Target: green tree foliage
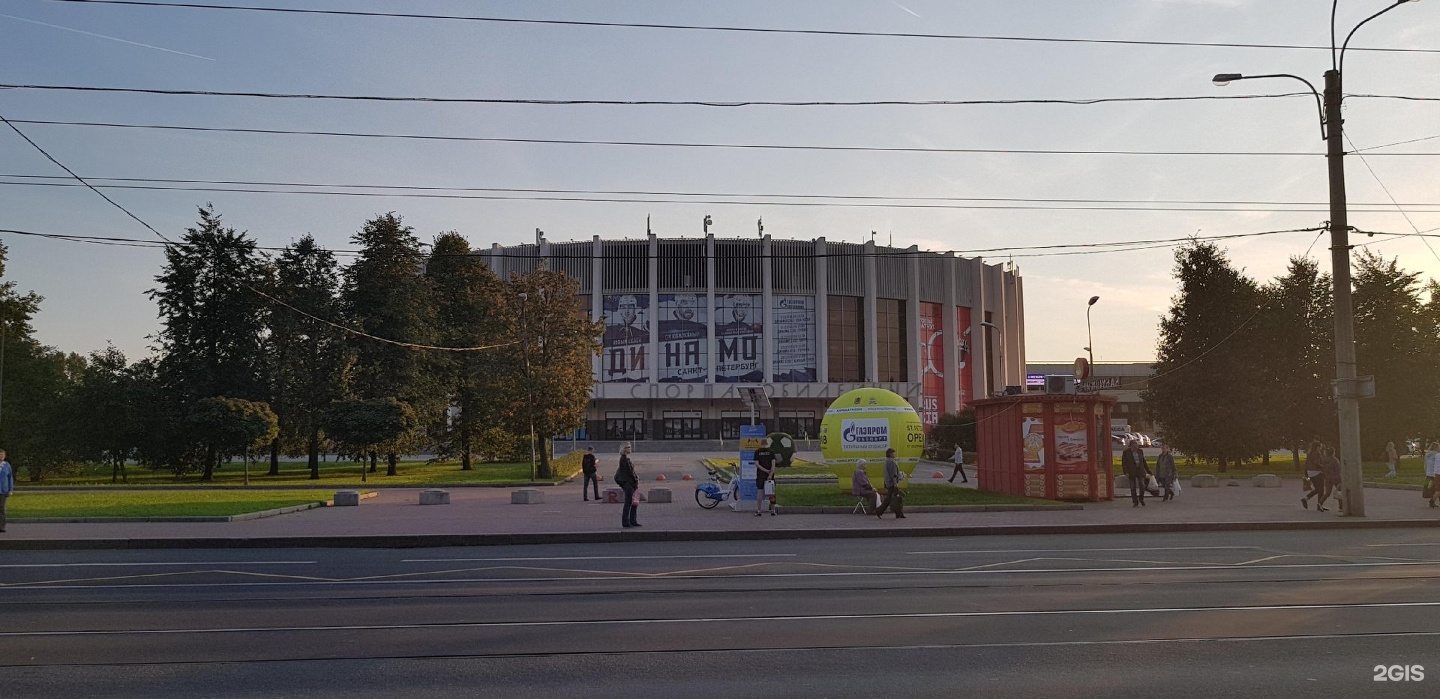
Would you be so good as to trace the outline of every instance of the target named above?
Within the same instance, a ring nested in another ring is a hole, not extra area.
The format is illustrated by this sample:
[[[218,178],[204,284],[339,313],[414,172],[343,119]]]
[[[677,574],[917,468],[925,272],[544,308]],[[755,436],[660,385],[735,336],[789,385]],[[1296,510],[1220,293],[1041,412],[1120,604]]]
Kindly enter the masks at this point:
[[[435,345],[434,297],[422,267],[425,258],[412,229],[404,225],[399,217],[390,212],[367,222],[351,241],[362,248],[357,260],[344,272],[343,302],[347,317],[366,334],[399,342],[427,345]],[[448,397],[439,388],[433,353],[352,335],[352,347],[355,357],[352,378],[352,393],[362,399],[393,398],[410,406],[418,414],[430,419],[444,411]],[[396,475],[397,453],[418,445],[419,432],[390,442],[387,452],[387,475]]]
[[[960,411],[942,414],[938,417],[937,422],[929,431],[927,440],[933,448],[929,458],[947,460],[953,455],[954,447],[958,444],[969,454],[973,454],[976,448],[977,436],[976,415],[973,407],[967,407]]]
[[[164,423],[176,444],[164,451],[178,473],[194,468],[193,451],[184,444],[204,441],[204,436],[185,432],[190,422],[183,419],[202,398],[222,396],[262,401],[269,393],[265,376],[267,357],[264,337],[268,324],[268,302],[255,291],[270,288],[270,268],[248,235],[223,226],[219,215],[209,206],[199,209],[199,226],[187,230],[179,244],[165,248],[166,263],[157,279],[158,286],[146,293],[158,303],[162,329],[156,338],[161,357],[157,372],[168,418]],[[202,460],[203,480],[211,480],[217,455],[207,449]]]
[[[139,450],[144,413],[149,406],[140,401],[139,379],[122,352],[112,345],[105,350],[91,353],[72,390],[72,411],[76,425],[70,436],[78,457],[82,460],[109,464],[112,469],[112,483],[128,479],[126,464]]]
[[[419,421],[414,411],[409,405],[394,398],[343,401],[331,404],[326,412],[325,431],[343,453],[359,457],[369,456],[373,469],[376,452],[394,452],[400,444],[407,442],[419,427]]]
[[[212,454],[219,460],[238,455],[247,458],[254,451],[268,448],[278,432],[278,419],[266,403],[215,396],[198,400],[190,417],[193,427],[203,438],[207,445],[207,453]],[[208,464],[207,471],[214,471]]]
[[[1396,259],[1387,259],[1365,250],[1357,256],[1354,277],[1354,295],[1356,352],[1359,375],[1375,375],[1376,397],[1361,401],[1361,447],[1368,458],[1378,458],[1389,440],[1400,446],[1405,438],[1434,433],[1437,415],[1436,396],[1440,389],[1440,375],[1432,313],[1422,300],[1419,274],[1401,269]]]
[[[1255,360],[1254,340],[1266,300],[1254,282],[1232,266],[1222,250],[1209,243],[1193,242],[1177,250],[1175,272],[1181,288],[1161,321],[1155,373],[1142,397],[1158,422],[1169,445],[1205,460],[1215,460],[1223,473],[1229,462],[1267,453],[1274,439],[1267,435],[1262,418],[1267,384],[1267,366]]]
[[[339,269],[333,253],[320,247],[308,234],[284,250],[274,264],[277,284],[273,294],[281,303],[272,311],[270,331],[272,402],[280,421],[280,434],[271,447],[271,475],[278,475],[278,454],[281,438],[289,438],[292,443],[304,442],[311,479],[319,479],[319,459],[324,412],[330,404],[344,397],[350,354],[344,332],[323,321],[339,318],[341,314]]]
[[[483,258],[471,254],[468,242],[457,233],[449,232],[436,238],[425,270],[435,295],[435,336],[446,347],[483,347],[502,344],[509,339],[505,282],[491,271]],[[488,428],[504,423],[515,410],[514,405],[496,398],[503,383],[504,354],[514,349],[508,347],[484,351],[458,352],[438,352],[433,359],[438,378],[452,402],[453,409],[434,422],[431,431],[439,456],[460,456],[462,470],[470,470],[482,435]]]
[[[503,354],[510,362],[504,393],[514,404],[526,408],[512,415],[511,430],[518,434],[528,434],[531,418],[540,443],[537,476],[551,479],[550,437],[577,429],[583,424],[592,386],[592,358],[599,355],[603,326],[584,315],[578,296],[578,281],[561,273],[541,268],[509,280],[513,336],[519,340],[518,350]]]
[[[1329,382],[1334,376],[1332,286],[1330,275],[1320,273],[1315,260],[1296,256],[1291,258],[1286,275],[1277,278],[1262,290],[1269,301],[1259,323],[1255,349],[1271,372],[1265,403],[1266,421],[1278,443],[1291,451],[1296,469],[1302,468],[1299,451],[1316,437],[1333,444],[1338,422]]]

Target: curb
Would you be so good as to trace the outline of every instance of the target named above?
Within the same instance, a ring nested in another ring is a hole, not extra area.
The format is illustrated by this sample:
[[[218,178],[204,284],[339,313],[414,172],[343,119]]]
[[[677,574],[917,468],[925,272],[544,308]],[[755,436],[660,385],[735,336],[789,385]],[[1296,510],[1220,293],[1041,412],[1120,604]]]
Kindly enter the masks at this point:
[[[498,483],[461,483],[451,484],[443,483],[409,484],[341,483],[321,484],[317,483],[295,484],[208,485],[107,485],[27,486],[22,492],[88,492],[213,490],[217,491],[310,490],[383,489],[480,488],[550,487],[567,484],[568,480],[531,482],[525,481]]]
[[[935,505],[905,506],[904,511],[915,513],[958,513],[1039,511],[1039,512],[1062,511],[1080,511],[1084,509],[1083,505],[1070,503],[1061,503],[1053,505],[1015,504],[1005,505]],[[778,506],[781,514],[854,514],[854,506],[827,506],[789,507],[782,504]]]
[[[131,517],[88,517],[66,518],[10,518],[8,522],[26,524],[87,523],[217,523],[245,521],[271,517],[324,507],[334,507],[334,499],[324,501],[318,501],[254,512],[225,516],[184,516],[135,518]],[[379,493],[368,492],[359,494],[361,500],[377,497]]]
[[[682,542],[804,540],[912,537],[969,537],[978,536],[1270,531],[1302,531],[1356,529],[1440,529],[1440,520],[1334,520],[1326,521],[1166,523],[1140,523],[1076,525],[1006,525],[963,527],[924,527],[852,529],[715,531],[711,530],[571,532],[507,534],[308,537],[0,540],[0,550],[213,549],[308,548],[366,548],[385,549],[636,542]]]

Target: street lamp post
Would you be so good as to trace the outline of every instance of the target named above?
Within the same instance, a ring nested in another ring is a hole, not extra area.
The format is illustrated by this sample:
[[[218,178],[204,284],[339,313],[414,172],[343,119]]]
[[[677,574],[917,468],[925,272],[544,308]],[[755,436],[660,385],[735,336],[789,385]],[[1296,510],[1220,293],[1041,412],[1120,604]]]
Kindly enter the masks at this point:
[[[1325,72],[1323,97],[1308,80],[1294,75],[1282,74],[1247,76],[1235,73],[1219,74],[1213,77],[1214,84],[1222,86],[1236,80],[1283,77],[1302,81],[1315,94],[1320,113],[1322,137],[1327,143],[1327,166],[1329,187],[1333,293],[1334,336],[1336,369],[1334,392],[1337,405],[1345,512],[1346,516],[1365,516],[1365,510],[1360,445],[1359,404],[1360,392],[1357,377],[1354,331],[1348,217],[1344,171],[1344,151],[1342,101],[1342,70],[1345,47],[1360,27],[1400,5],[1418,0],[1397,0],[1391,5],[1369,16],[1354,27],[1337,50],[1335,43],[1335,16],[1339,3],[1335,0],[1332,5],[1331,28],[1332,69]]]
[[[1093,372],[1094,361],[1093,350],[1093,336],[1091,328],[1091,308],[1097,303],[1100,298],[1098,295],[1094,295],[1088,300],[1086,313],[1087,319],[1087,345],[1084,349],[1088,352],[1088,360]]]
[[[521,292],[516,295],[521,300],[521,309],[520,318],[522,326],[521,341],[522,354],[524,363],[527,401],[527,416],[529,424],[529,442],[531,454],[531,469],[530,479],[533,483],[536,479],[537,459],[535,439],[533,401],[533,390],[528,352],[528,338],[525,303],[528,297],[527,293]]]

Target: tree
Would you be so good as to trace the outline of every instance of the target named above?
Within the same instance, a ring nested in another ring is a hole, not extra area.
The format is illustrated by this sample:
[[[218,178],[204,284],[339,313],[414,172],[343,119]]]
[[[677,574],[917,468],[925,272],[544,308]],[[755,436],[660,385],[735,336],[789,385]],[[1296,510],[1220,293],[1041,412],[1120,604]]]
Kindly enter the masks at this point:
[[[110,464],[112,468],[112,483],[123,480],[129,482],[125,464],[139,449],[142,413],[147,407],[139,398],[137,390],[138,379],[121,350],[109,345],[106,350],[92,353],[79,375],[77,384],[73,390],[73,409],[75,428],[69,433],[78,457],[83,460]]]
[[[418,427],[418,420],[414,411],[409,405],[393,398],[383,398],[357,401],[343,401],[332,404],[326,411],[325,428],[328,435],[335,441],[342,452],[362,458],[368,455],[373,473],[377,453],[383,450],[394,455],[397,445],[408,439]]]
[[[519,434],[528,434],[532,422],[539,442],[537,475],[542,478],[553,478],[549,458],[551,437],[576,429],[582,425],[592,389],[592,358],[599,354],[603,325],[589,320],[582,312],[578,297],[578,282],[562,273],[547,270],[542,267],[522,276],[514,276],[509,280],[512,336],[518,339],[518,350],[504,353],[510,364],[504,393],[514,405],[525,407],[511,414],[511,430]]]
[[[1330,276],[1320,273],[1314,260],[1297,256],[1291,258],[1287,273],[1263,289],[1268,301],[1255,350],[1262,354],[1270,375],[1265,404],[1267,411],[1266,423],[1279,443],[1290,450],[1297,470],[1302,468],[1299,452],[1312,439],[1323,437],[1332,442],[1338,423],[1336,408],[1331,395],[1330,379],[1334,377],[1333,346],[1333,314]]]
[[[284,250],[274,265],[277,283],[273,295],[282,303],[271,315],[270,343],[273,363],[272,396],[282,432],[271,445],[271,475],[278,475],[278,454],[281,436],[304,441],[311,479],[319,479],[319,456],[324,412],[329,405],[344,396],[349,356],[344,332],[318,319],[340,319],[339,278],[338,267],[333,253],[318,246],[313,237],[308,235]]]
[[[278,432],[278,422],[275,414],[266,403],[215,396],[202,399],[196,403],[191,421],[197,431],[204,436],[207,446],[206,454],[213,454],[217,460],[236,455],[242,456],[248,465],[250,454],[257,449],[268,448]],[[206,464],[206,472],[213,472],[212,465]]]
[[[429,282],[423,273],[423,253],[412,229],[404,225],[399,217],[391,213],[369,220],[351,240],[362,248],[357,260],[344,272],[343,304],[348,318],[366,334],[392,341],[420,345],[434,345],[434,301]],[[354,336],[351,342],[355,357],[352,386],[354,395],[363,399],[397,399],[427,418],[438,415],[445,408],[446,396],[439,390],[431,356],[425,350]],[[418,434],[392,440],[387,452],[387,475],[397,475],[397,452],[415,445]]]
[[[436,237],[425,272],[435,292],[436,339],[446,347],[482,347],[500,344],[506,339],[507,323],[506,284],[478,257],[471,255],[468,242],[457,233],[451,232]],[[503,423],[515,406],[495,398],[503,381],[504,349],[479,351],[437,353],[433,360],[441,381],[454,406],[453,417],[439,420],[433,432],[440,455],[460,455],[462,470],[470,470],[479,437],[487,428]]]
[[[166,264],[157,278],[158,287],[146,292],[159,306],[161,329],[157,337],[159,355],[158,376],[164,397],[177,415],[187,415],[202,398],[221,396],[261,401],[269,394],[264,376],[266,357],[264,336],[268,323],[268,303],[256,290],[270,288],[270,270],[252,238],[223,226],[219,215],[208,206],[199,209],[199,226],[187,230],[179,243],[165,248]],[[202,480],[211,480],[217,455],[208,451],[204,454]],[[172,464],[179,472],[193,467],[193,461]],[[174,450],[171,458],[187,457],[189,450]],[[182,429],[188,422],[171,422],[171,428]],[[191,435],[189,439],[203,441],[203,435]]]
[[[1357,256],[1354,283],[1355,332],[1358,374],[1375,376],[1376,396],[1361,402],[1361,453],[1379,456],[1388,440],[1402,445],[1403,439],[1432,432],[1435,419],[1440,416],[1434,406],[1436,393],[1440,390],[1435,335],[1420,296],[1419,274],[1401,270],[1396,259],[1387,259],[1367,250]]]
[[[1264,298],[1255,283],[1231,265],[1224,253],[1212,244],[1194,241],[1176,251],[1175,273],[1181,288],[1161,322],[1155,373],[1142,397],[1154,418],[1164,426],[1162,431],[1169,445],[1206,460],[1217,460],[1219,471],[1224,472],[1230,459],[1237,461],[1267,452],[1269,443],[1263,425],[1263,403],[1266,399],[1263,363],[1254,361],[1253,349],[1260,315],[1264,312]]]
[[[935,446],[932,457],[948,459],[957,444],[968,453],[975,453],[977,436],[975,411],[973,407],[967,407],[959,411],[941,414],[938,418],[936,424],[930,429],[928,441]]]

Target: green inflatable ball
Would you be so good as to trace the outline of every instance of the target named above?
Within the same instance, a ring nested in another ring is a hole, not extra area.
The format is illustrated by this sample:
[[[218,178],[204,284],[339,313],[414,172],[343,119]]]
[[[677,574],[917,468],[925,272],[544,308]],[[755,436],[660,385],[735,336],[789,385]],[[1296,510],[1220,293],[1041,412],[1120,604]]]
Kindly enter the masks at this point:
[[[794,438],[789,433],[777,432],[768,435],[770,449],[777,455],[777,467],[790,467],[796,450]]]

